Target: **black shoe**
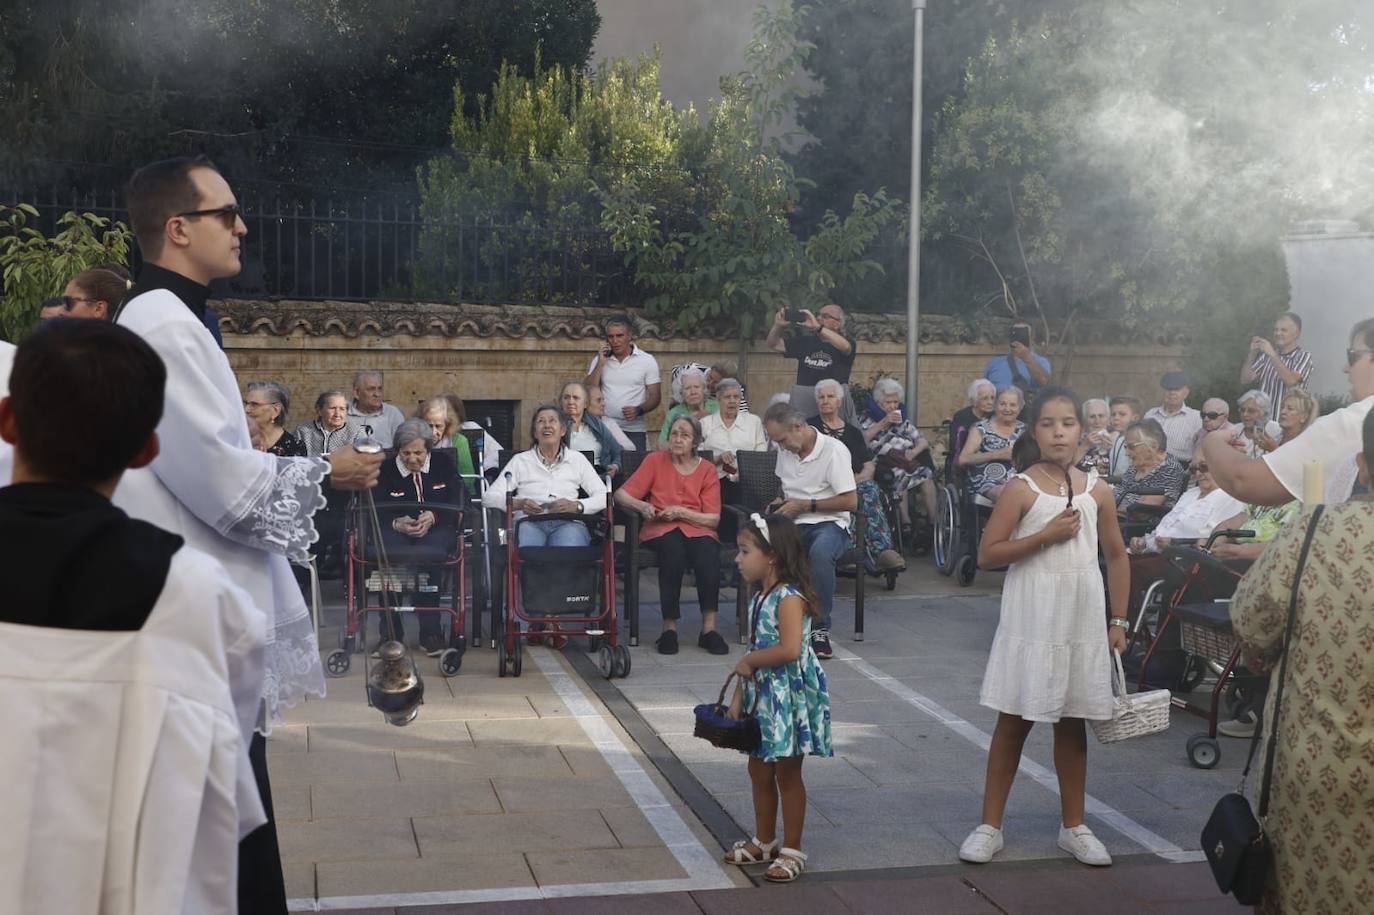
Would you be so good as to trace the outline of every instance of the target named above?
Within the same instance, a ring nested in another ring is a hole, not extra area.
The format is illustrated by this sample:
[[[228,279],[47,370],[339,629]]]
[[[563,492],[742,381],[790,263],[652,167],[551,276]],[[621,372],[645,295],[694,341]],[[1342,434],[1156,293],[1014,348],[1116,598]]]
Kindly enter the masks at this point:
[[[678,653],[679,646],[678,639],[678,633],[674,630],[665,630],[658,638],[655,643],[658,653],[664,655],[674,655]]]
[[[729,653],[729,649],[728,645],[721,635],[717,631],[713,630],[708,632],[703,632],[699,637],[698,642],[698,646],[703,649],[714,655],[725,655]]]
[[[449,647],[446,639],[441,634],[426,634],[420,635],[420,647],[428,657],[438,657]]]
[[[812,649],[818,658],[822,660],[827,660],[833,658],[833,650],[830,642],[828,630],[816,630],[811,637],[811,645]]]

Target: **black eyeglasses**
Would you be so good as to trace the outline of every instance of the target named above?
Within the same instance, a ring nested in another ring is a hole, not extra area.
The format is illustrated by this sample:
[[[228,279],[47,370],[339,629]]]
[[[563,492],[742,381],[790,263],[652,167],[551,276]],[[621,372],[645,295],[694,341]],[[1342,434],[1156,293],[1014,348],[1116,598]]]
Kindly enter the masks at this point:
[[[1221,418],[1226,417],[1227,413],[1205,411],[1200,414],[1204,420],[1212,421]]]
[[[179,217],[187,218],[209,216],[218,217],[226,228],[232,230],[240,218],[245,215],[237,203],[222,207],[209,209],[189,211],[175,214]]]
[[[1374,350],[1366,349],[1346,349],[1346,356],[1349,366],[1354,366],[1359,360],[1361,355],[1374,353]]]
[[[60,295],[43,300],[41,307],[45,309],[60,306],[66,311],[71,311],[74,306],[79,302],[94,302],[103,300],[86,297]]]

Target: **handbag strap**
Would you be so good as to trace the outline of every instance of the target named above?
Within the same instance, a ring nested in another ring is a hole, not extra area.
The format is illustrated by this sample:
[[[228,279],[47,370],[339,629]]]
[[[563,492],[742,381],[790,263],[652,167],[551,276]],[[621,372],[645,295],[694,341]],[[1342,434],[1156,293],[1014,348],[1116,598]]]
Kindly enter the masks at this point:
[[[1303,542],[1292,584],[1285,633],[1275,687],[1274,704],[1259,794],[1258,815],[1262,820],[1267,812],[1272,771],[1276,755],[1278,724],[1286,675],[1286,669],[1294,632],[1300,583],[1308,558],[1312,541],[1325,506],[1320,504],[1313,511]],[[1249,773],[1255,750],[1261,737],[1263,709],[1259,711],[1261,722],[1256,728],[1242,778],[1242,787]]]

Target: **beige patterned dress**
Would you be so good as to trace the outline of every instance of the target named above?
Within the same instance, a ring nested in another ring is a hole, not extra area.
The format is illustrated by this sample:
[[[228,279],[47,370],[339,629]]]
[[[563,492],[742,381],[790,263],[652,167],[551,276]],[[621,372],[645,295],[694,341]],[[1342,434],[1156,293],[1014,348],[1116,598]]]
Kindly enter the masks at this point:
[[[1300,587],[1293,645],[1288,661],[1267,826],[1276,858],[1259,912],[1292,915],[1358,914],[1374,911],[1374,500],[1365,497],[1327,508],[1318,525]],[[1263,657],[1275,671],[1284,636],[1292,580],[1311,515],[1310,511],[1284,529],[1241,581],[1230,609],[1236,633],[1247,646],[1247,658]],[[1274,716],[1274,683],[1265,710],[1265,730]]]

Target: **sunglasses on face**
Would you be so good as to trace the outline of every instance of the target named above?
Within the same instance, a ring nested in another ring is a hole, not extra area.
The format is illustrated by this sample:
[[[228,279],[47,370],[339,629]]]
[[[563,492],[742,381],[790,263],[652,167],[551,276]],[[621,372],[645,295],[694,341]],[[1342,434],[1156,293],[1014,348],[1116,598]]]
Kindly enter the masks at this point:
[[[1213,421],[1217,419],[1225,417],[1227,414],[1219,412],[1206,411],[1201,413],[1202,419],[1209,421]]]
[[[238,220],[245,215],[237,203],[222,207],[209,209],[189,211],[176,214],[178,217],[187,218],[211,216],[219,218],[226,229],[233,230]]]
[[[1346,356],[1349,366],[1354,366],[1359,360],[1362,355],[1374,353],[1374,350],[1366,349],[1346,349]]]
[[[1193,463],[1191,470],[1196,475],[1200,475],[1209,473],[1210,469],[1208,464],[1204,462],[1199,462],[1194,464]]]

